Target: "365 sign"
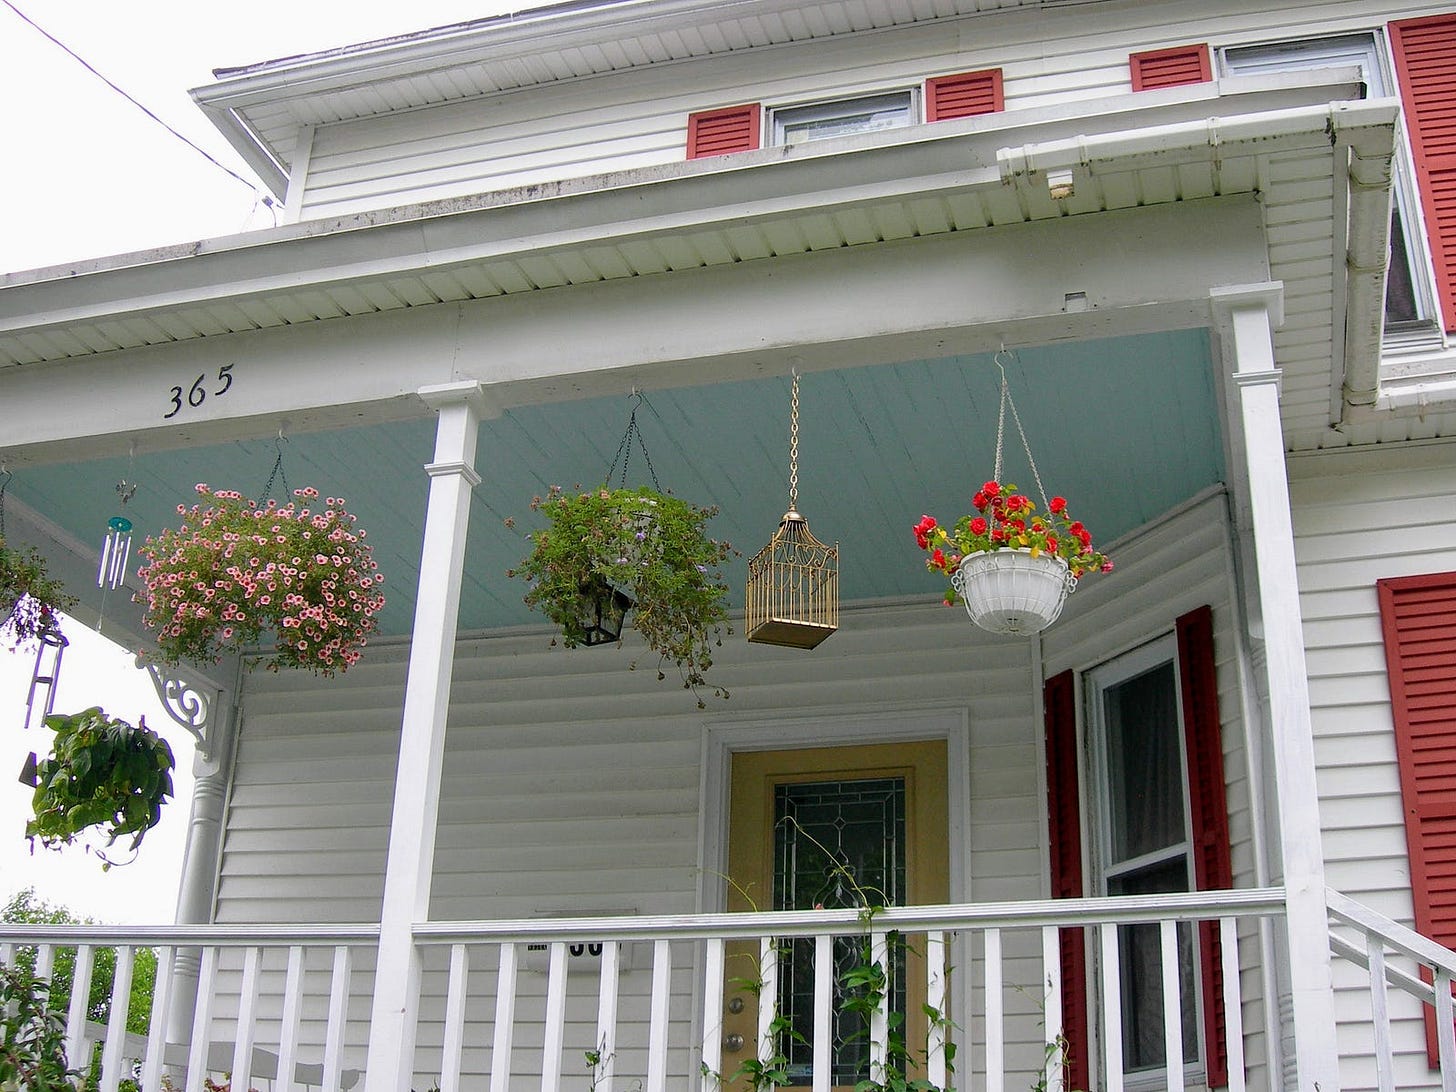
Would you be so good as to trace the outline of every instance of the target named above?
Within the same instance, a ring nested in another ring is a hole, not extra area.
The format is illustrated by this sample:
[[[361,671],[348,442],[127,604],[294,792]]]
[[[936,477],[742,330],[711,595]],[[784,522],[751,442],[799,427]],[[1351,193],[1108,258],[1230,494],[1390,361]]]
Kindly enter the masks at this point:
[[[171,419],[187,408],[200,408],[209,397],[217,398],[226,394],[233,384],[232,368],[236,365],[229,363],[219,367],[215,377],[210,376],[206,373],[200,374],[185,388],[181,385],[173,385],[168,396],[169,411],[163,415],[163,419]]]

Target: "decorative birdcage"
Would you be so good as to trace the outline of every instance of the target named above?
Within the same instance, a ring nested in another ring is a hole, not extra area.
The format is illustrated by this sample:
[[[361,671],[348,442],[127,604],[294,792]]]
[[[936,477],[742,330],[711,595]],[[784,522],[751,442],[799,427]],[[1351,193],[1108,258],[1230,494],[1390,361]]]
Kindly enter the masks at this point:
[[[745,631],[749,642],[806,649],[815,648],[838,628],[839,598],[838,569],[838,545],[829,546],[817,540],[797,508],[797,485],[799,378],[796,370],[792,380],[789,508],[769,543],[749,561],[745,609]]]

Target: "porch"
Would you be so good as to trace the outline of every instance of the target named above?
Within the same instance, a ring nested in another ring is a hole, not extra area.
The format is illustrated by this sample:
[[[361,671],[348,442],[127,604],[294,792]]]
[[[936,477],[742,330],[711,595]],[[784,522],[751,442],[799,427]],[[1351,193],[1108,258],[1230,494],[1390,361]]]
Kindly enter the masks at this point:
[[[1060,1090],[1069,1056],[1088,1047],[1092,1088],[1203,1087],[1204,1065],[1184,1052],[1184,1010],[1195,987],[1179,969],[1178,923],[1210,923],[1221,941],[1221,985],[1230,1091],[1281,1084],[1267,1068],[1278,1023],[1262,1000],[1264,971],[1283,922],[1284,891],[1268,887],[1230,892],[884,909],[867,923],[856,910],[417,923],[412,933],[425,971],[414,1068],[419,1080],[448,1092],[463,1088],[514,1089],[719,1089],[746,1059],[789,1070],[795,1084],[826,1092],[848,1048],[832,1043],[833,941],[845,937],[870,943],[879,960],[897,932],[933,967],[924,996],[907,999],[944,1013],[925,1041],[908,1043],[917,1074],[937,1085],[998,1092],[1030,1086]],[[43,975],[64,947],[78,952],[67,1035],[70,1058],[100,1058],[100,1092],[116,1092],[122,1081],[203,1092],[205,1077],[238,1089],[352,1088],[366,1063],[378,928],[370,926],[250,926],[187,927],[0,926],[0,962],[26,955]],[[1456,1077],[1456,1033],[1450,998],[1456,955],[1330,891],[1329,913],[1342,1025],[1363,1024],[1370,1030],[1342,1057],[1341,1088],[1449,1088]],[[1123,999],[1115,984],[1134,925],[1156,930],[1164,1065],[1125,1077]],[[812,1011],[794,1019],[805,1040],[788,1061],[776,1003],[761,1006],[756,1029],[740,1041],[725,1033],[724,986],[774,1000],[786,942],[798,938],[812,942]],[[1044,1029],[1061,1029],[1062,947],[1075,934],[1087,940],[1087,980],[1096,1002],[1088,1042],[1060,1045]],[[159,974],[147,1039],[124,1034],[133,954],[141,945],[159,950]],[[115,946],[117,957],[109,1026],[86,1023],[83,1000],[98,948]],[[1441,1071],[1427,1070],[1423,1045],[1403,1042],[1391,1019],[1435,1002]],[[881,1076],[892,1019],[885,999],[871,1020],[863,1064]],[[167,1028],[179,1000],[196,1001],[190,1026]],[[736,966],[729,945],[746,941],[758,958]],[[203,990],[184,968],[199,967]],[[1160,986],[1180,980],[1180,994]]]

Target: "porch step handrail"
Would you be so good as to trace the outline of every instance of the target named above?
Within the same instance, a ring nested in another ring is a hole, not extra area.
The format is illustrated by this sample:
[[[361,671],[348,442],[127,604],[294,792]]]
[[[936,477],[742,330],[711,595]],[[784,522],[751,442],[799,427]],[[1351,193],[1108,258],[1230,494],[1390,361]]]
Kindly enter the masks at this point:
[[[1327,889],[1327,904],[1331,916],[1341,923],[1352,927],[1366,934],[1374,934],[1384,941],[1386,947],[1456,977],[1456,952],[1441,945],[1333,889]],[[1419,982],[1424,988],[1426,999],[1430,999],[1431,987]]]
[[[1165,920],[1198,921],[1227,916],[1278,917],[1285,909],[1285,891],[1280,887],[1190,893],[885,908],[873,914],[875,931],[921,932],[995,928],[1018,929],[1059,926],[1148,923]],[[860,912],[853,909],[673,915],[513,919],[416,923],[414,932],[417,942],[438,945],[470,941],[527,942],[548,939],[570,942],[597,941],[606,936],[623,940],[688,940],[757,938],[762,936],[809,937],[829,932],[854,933],[864,931]]]

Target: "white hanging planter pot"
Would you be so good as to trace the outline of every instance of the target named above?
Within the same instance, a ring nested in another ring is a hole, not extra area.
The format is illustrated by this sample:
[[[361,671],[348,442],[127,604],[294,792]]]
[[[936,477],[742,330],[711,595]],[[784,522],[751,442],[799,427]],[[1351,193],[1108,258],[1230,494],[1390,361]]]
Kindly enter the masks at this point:
[[[1063,558],[1044,553],[1033,557],[1029,549],[1001,549],[966,555],[952,578],[952,583],[972,622],[984,630],[1001,635],[1031,636],[1050,626],[1060,615],[1067,596],[1075,587],[1076,581]]]

